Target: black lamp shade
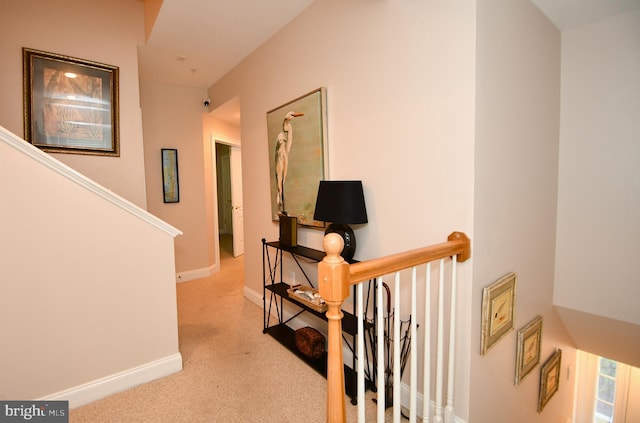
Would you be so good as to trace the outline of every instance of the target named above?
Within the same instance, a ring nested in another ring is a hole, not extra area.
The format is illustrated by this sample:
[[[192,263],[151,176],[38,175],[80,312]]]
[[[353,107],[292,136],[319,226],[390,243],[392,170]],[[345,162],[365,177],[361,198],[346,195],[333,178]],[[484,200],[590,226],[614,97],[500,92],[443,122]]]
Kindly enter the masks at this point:
[[[360,224],[367,223],[367,216],[363,191],[362,181],[320,181],[314,216],[314,220],[343,224]]]
[[[351,261],[355,252],[356,246],[355,234],[348,224],[360,224],[367,223],[367,216],[362,185],[362,181],[320,181],[314,216],[315,220],[327,222],[332,222],[326,229],[325,234],[332,233],[336,233],[340,234],[344,241],[344,247],[341,254],[347,261]]]

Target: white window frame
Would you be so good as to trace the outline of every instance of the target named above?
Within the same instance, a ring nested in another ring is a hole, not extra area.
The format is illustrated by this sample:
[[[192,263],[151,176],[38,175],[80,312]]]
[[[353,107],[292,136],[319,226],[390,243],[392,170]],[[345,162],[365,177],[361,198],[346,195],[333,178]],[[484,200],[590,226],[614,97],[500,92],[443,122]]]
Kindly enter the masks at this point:
[[[588,352],[577,350],[577,371],[575,380],[576,386],[575,385],[574,418],[574,422],[586,422],[590,423],[594,422],[597,387],[599,372],[599,357]],[[625,423],[631,370],[630,366],[617,361],[616,390],[614,404],[614,408],[613,423]]]

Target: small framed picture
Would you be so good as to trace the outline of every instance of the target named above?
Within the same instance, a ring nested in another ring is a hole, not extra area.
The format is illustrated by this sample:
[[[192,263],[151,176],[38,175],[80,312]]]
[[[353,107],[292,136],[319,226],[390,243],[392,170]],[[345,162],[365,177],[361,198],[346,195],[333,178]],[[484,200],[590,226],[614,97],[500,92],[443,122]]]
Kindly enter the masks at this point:
[[[175,203],[179,202],[178,162],[178,154],[176,149],[161,149],[162,155],[162,170],[164,203]]]
[[[540,388],[538,406],[538,412],[542,411],[548,402],[559,389],[561,366],[562,351],[559,349],[556,350],[541,367],[540,382]]]
[[[524,378],[540,361],[541,344],[542,334],[542,317],[538,315],[524,327],[518,330],[517,337],[517,348],[515,378],[515,385],[518,385]]]
[[[501,338],[514,328],[514,319],[516,292],[516,274],[512,272],[502,277],[498,280],[483,289],[482,311],[481,352],[482,356]]]

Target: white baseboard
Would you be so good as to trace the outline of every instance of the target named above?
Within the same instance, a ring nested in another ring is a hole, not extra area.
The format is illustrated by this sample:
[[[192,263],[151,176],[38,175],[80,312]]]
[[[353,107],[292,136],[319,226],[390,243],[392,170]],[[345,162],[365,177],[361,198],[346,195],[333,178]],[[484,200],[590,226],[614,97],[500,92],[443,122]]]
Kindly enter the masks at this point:
[[[401,406],[406,410],[404,410],[408,416],[409,411],[410,401],[410,390],[409,386],[404,383],[401,383],[401,391],[400,400]],[[416,396],[416,415],[418,418],[423,419],[423,404],[424,398],[422,393],[418,392]],[[434,416],[434,413],[436,406],[434,401],[430,399],[430,416]],[[467,423],[459,417],[454,415],[453,420],[454,423]],[[446,407],[443,406],[442,413],[443,421],[449,421],[445,416],[447,413]]]
[[[244,297],[248,299],[248,300],[261,308],[265,307],[264,306],[262,294],[250,289],[249,289],[245,286],[243,291]]]
[[[118,373],[105,377],[59,392],[38,399],[38,400],[49,401],[60,400],[69,401],[69,407],[74,408],[104,398],[108,396],[134,387],[141,384],[173,374],[182,370],[182,357],[180,353],[176,354]]]
[[[218,271],[219,271],[219,264],[216,263],[208,267],[204,268],[181,272],[176,273],[176,283],[186,282],[192,280],[203,278],[210,276]]]

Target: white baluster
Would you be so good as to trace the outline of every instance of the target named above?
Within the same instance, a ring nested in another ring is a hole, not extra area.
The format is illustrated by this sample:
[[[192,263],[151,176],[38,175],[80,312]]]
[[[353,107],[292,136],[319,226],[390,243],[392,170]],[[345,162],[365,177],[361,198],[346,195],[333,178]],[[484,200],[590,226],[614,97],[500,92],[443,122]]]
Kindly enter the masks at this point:
[[[376,279],[377,303],[376,317],[377,325],[377,402],[377,422],[384,422],[385,406],[385,377],[384,354],[384,346],[385,342],[384,337],[384,325],[383,298],[383,282],[381,277]]]
[[[440,261],[439,281],[438,304],[437,352],[436,365],[436,405],[435,410],[434,423],[442,423],[443,419],[442,415],[443,409],[443,340],[444,290],[444,261],[442,258]]]
[[[426,266],[426,272],[425,277],[426,281],[425,292],[425,306],[424,329],[424,356],[423,360],[424,364],[423,371],[423,411],[422,415],[423,423],[429,423],[431,419],[430,399],[431,381],[431,263],[429,262]]]
[[[356,285],[356,305],[357,325],[357,386],[358,418],[358,423],[365,423],[365,388],[364,365],[365,360],[364,349],[365,338],[364,335],[364,320],[366,317],[363,312],[363,282]]]
[[[417,352],[418,348],[411,345],[410,354],[410,366],[411,370],[410,377],[410,423],[416,423],[417,399]],[[417,343],[417,307],[416,303],[417,291],[417,270],[415,266],[412,269],[411,303],[411,321],[410,334],[412,343]]]
[[[455,348],[456,326],[456,308],[457,286],[457,277],[456,272],[457,256],[452,256],[452,272],[450,318],[449,350],[448,359],[448,370],[447,385],[448,389],[447,404],[445,411],[445,423],[453,423],[455,418],[454,409],[454,390]]]
[[[401,415],[401,397],[400,399],[401,378],[400,361],[401,363],[400,350],[401,339],[400,328],[401,319],[400,306],[400,272],[395,272],[394,295],[394,306],[393,313],[394,317],[393,334],[393,389],[393,418],[395,423],[400,423]]]

